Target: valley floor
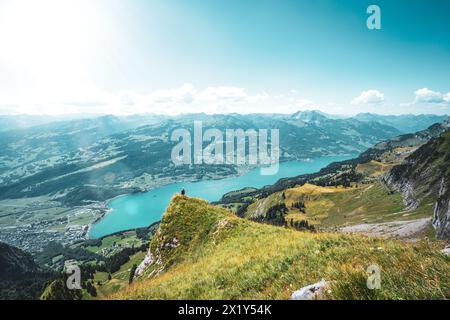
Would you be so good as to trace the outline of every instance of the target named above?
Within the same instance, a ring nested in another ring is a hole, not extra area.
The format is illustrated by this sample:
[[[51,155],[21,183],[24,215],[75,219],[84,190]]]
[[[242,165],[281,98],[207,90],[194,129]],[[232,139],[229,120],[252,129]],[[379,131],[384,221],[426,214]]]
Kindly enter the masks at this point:
[[[432,227],[431,222],[431,218],[422,218],[422,219],[403,221],[398,221],[381,223],[367,224],[361,224],[349,226],[341,228],[341,231],[345,233],[359,233],[364,235],[397,239],[408,241],[418,241],[426,236],[430,234],[430,230]]]

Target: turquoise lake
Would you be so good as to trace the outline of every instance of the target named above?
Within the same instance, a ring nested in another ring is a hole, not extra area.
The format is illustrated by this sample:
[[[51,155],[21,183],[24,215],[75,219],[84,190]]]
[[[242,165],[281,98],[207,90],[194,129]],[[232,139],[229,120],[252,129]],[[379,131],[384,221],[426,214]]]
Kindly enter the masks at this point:
[[[204,180],[196,182],[182,182],[166,185],[143,193],[120,196],[110,201],[108,205],[112,210],[108,213],[99,221],[92,226],[90,233],[90,238],[97,238],[120,231],[147,226],[160,220],[173,195],[180,192],[184,188],[187,196],[198,197],[210,201],[218,201],[225,193],[247,187],[251,187],[260,188],[269,184],[273,184],[281,178],[292,177],[302,174],[317,172],[322,168],[335,161],[340,161],[352,158],[354,156],[330,156],[317,158],[307,161],[297,161],[280,163],[278,173],[275,175],[264,176],[260,174],[260,169],[256,168],[240,176],[221,179],[219,180]]]

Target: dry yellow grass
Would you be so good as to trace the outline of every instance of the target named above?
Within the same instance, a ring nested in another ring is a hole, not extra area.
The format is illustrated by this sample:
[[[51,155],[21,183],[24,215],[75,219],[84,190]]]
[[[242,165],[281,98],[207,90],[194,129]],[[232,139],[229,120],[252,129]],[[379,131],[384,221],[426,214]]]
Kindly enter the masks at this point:
[[[315,185],[308,183],[298,187],[288,189],[284,192],[285,196],[285,204],[289,207],[291,207],[293,203],[300,201],[298,200],[308,201],[316,199],[320,196],[324,194],[343,192],[348,192],[346,191],[350,190],[342,187],[323,187]]]
[[[356,168],[356,171],[366,176],[375,177],[377,177],[381,175],[386,173],[392,166],[378,161],[373,160],[369,162],[362,164],[358,164]]]

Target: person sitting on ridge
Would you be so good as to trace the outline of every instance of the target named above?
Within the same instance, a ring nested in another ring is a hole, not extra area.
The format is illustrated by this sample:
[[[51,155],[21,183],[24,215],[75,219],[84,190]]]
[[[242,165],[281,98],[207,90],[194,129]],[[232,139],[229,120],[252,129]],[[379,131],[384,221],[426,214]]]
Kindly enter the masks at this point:
[[[185,192],[186,194],[184,187],[181,191],[181,195],[184,196],[185,196]]]

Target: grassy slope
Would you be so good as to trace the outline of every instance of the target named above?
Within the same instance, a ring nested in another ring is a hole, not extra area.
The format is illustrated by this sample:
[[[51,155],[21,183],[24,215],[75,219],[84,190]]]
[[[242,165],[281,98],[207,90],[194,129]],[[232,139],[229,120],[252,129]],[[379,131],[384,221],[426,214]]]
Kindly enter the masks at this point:
[[[336,187],[321,187],[310,184],[288,189],[283,192],[274,193],[266,198],[257,201],[248,207],[245,217],[249,218],[261,212],[266,212],[272,206],[279,203],[284,202],[289,210],[286,216],[286,220],[308,220],[309,223],[317,226],[330,227],[363,223],[371,223],[384,222],[396,220],[406,220],[427,217],[431,217],[433,208],[429,203],[425,203],[416,210],[408,212],[404,211],[405,207],[400,193],[389,190],[385,185],[380,182],[375,182],[370,184],[362,184],[357,187],[348,188]],[[304,202],[306,209],[306,214],[301,213],[298,209],[292,207],[292,204],[299,201]],[[281,197],[284,192],[285,198]]]
[[[261,224],[238,218],[224,209],[213,206],[202,200],[176,196],[167,210],[157,234],[152,240],[151,250],[154,255],[161,258],[161,264],[151,264],[144,275],[132,285],[111,296],[116,299],[288,299],[293,291],[324,278],[333,281],[329,298],[340,299],[381,299],[450,298],[449,258],[423,244],[407,245],[396,241],[367,238],[354,235],[323,233],[314,234]],[[366,268],[375,262],[382,268],[382,286],[380,290],[370,290],[366,288]],[[180,242],[176,249],[167,246],[175,238]],[[150,275],[152,270],[165,269],[157,275]]]
[[[379,176],[384,173],[389,169],[390,169],[392,165],[384,163],[379,161],[373,160],[369,161],[369,162],[357,165],[356,170],[357,172],[367,176],[375,177]]]
[[[121,266],[120,270],[112,274],[111,275],[111,280],[108,280],[108,273],[104,272],[97,272],[94,277],[93,282],[97,290],[98,298],[102,298],[111,294],[127,286],[129,282],[130,270],[134,264],[138,265],[144,259],[145,253],[143,252],[138,252],[131,256],[128,262]]]

